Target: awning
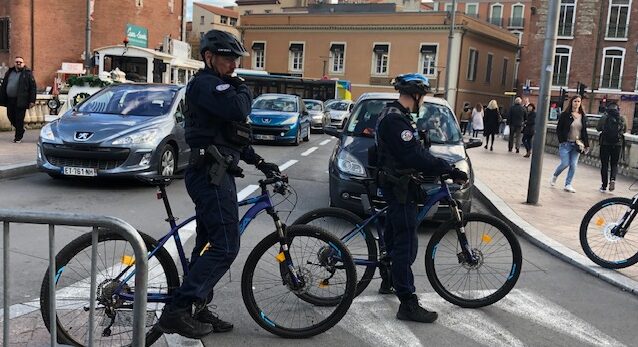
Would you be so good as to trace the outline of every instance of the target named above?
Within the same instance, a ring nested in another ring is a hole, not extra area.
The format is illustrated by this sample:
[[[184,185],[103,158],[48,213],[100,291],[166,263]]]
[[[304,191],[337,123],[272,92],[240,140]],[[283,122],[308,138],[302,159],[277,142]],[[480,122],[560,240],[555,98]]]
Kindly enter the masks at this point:
[[[303,51],[303,44],[296,44],[292,43],[294,44],[290,44],[289,50],[295,52],[299,52]]]
[[[435,45],[422,45],[420,49],[421,54],[422,53],[431,54],[436,54],[437,48],[437,46]]]
[[[332,44],[330,48],[330,51],[333,52],[344,52],[345,50],[345,45],[343,44]]]
[[[254,42],[252,46],[252,50],[257,51],[263,51],[265,47],[265,43],[261,42]]]
[[[389,51],[389,45],[385,44],[377,44],[376,46],[375,44],[373,51],[376,53],[388,53]]]

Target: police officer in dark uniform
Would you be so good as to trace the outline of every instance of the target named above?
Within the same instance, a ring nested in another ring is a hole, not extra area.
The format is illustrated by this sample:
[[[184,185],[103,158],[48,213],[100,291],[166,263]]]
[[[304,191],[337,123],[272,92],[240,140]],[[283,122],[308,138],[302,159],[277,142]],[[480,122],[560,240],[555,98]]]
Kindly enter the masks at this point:
[[[420,173],[430,176],[435,176],[448,173],[455,182],[465,182],[468,178],[466,173],[450,166],[448,162],[429,153],[421,139],[411,113],[418,113],[424,97],[429,90],[429,82],[425,76],[417,73],[400,75],[393,80],[394,88],[400,92],[400,97],[381,111],[376,127],[377,164],[380,170],[380,177],[385,177],[379,182],[382,187],[384,197],[389,206],[386,221],[385,236],[386,250],[391,262],[391,280],[396,294],[401,302],[397,315],[397,319],[429,323],[434,322],[438,316],[436,312],[431,312],[421,307],[415,294],[414,278],[411,267],[416,258],[418,242],[417,233],[417,203],[416,186],[412,179],[413,175]]]
[[[207,305],[212,299],[214,286],[228,270],[236,257],[240,248],[236,187],[234,176],[241,176],[241,169],[237,165],[240,159],[249,164],[253,164],[268,177],[280,172],[278,166],[264,161],[250,146],[250,127],[245,123],[251,109],[252,92],[239,77],[231,77],[240,57],[249,55],[243,45],[231,34],[217,30],[211,30],[202,37],[200,48],[205,67],[196,74],[188,84],[186,91],[185,136],[192,152],[190,165],[185,174],[186,189],[195,204],[197,227],[196,243],[191,257],[190,270],[183,283],[174,293],[172,302],[166,306],[159,320],[158,329],[165,333],[175,333],[192,338],[200,338],[212,332],[226,332],[232,329],[233,325],[223,321],[208,309]]]

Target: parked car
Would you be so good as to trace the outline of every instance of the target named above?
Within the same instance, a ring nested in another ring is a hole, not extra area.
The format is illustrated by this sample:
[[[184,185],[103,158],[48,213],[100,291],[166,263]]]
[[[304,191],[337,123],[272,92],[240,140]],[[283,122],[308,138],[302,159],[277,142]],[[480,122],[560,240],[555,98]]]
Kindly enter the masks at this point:
[[[339,100],[331,103],[327,104],[326,108],[330,118],[330,124],[338,128],[343,128],[348,120],[348,117],[353,109],[354,105],[353,101],[349,100]]]
[[[288,142],[299,145],[301,141],[309,141],[310,137],[311,121],[310,115],[300,97],[295,95],[279,94],[262,94],[253,102],[252,111],[249,117],[249,123],[251,123],[253,134],[253,138],[258,141],[265,141]]]
[[[103,89],[69,110],[58,119],[45,125],[41,130],[37,146],[37,164],[39,169],[54,177],[69,176],[114,176],[148,174],[170,175],[185,168],[188,164],[190,149],[184,138],[184,88],[174,85],[152,84],[113,84]]]
[[[358,99],[351,116],[345,129],[330,127],[325,128],[326,133],[337,137],[338,141],[329,160],[329,179],[330,205],[347,209],[359,214],[363,213],[363,209],[360,196],[365,193],[365,187],[350,177],[370,177],[368,166],[368,149],[374,145],[375,128],[379,112],[389,103],[399,98],[397,93],[365,93]],[[413,115],[418,128],[427,132],[431,143],[429,150],[433,155],[443,158],[456,167],[466,172],[470,178],[467,184],[460,190],[454,193],[454,197],[460,201],[463,209],[467,213],[471,208],[471,190],[474,180],[471,162],[466,153],[466,148],[479,147],[483,142],[479,139],[471,139],[468,143],[464,143],[460,129],[450,105],[444,99],[426,96],[425,101],[418,115]],[[449,218],[449,209],[439,209],[437,213],[431,217],[437,220],[444,220]],[[372,200],[381,205],[385,204],[379,189],[373,189]],[[438,181],[438,177],[427,177],[427,183],[434,188]],[[435,121],[441,123],[435,126]]]
[[[309,113],[311,118],[311,130],[323,132],[323,127],[324,127],[330,124],[330,119],[328,114],[325,109],[324,104],[321,100],[307,99],[303,100],[305,106]]]

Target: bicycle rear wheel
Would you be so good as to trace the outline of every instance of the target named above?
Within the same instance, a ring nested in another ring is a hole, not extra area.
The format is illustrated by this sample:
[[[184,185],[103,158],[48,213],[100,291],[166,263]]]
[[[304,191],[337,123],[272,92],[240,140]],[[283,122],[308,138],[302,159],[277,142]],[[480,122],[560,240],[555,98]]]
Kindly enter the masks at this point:
[[[97,284],[97,298],[95,314],[94,345],[129,346],[132,340],[133,302],[121,299],[113,300],[114,289],[122,282],[116,278],[126,267],[135,261],[133,249],[129,242],[120,235],[105,229],[100,229],[98,233]],[[91,253],[92,233],[86,233],[66,245],[56,256],[56,307],[58,342],[75,346],[88,345],[89,325]],[[170,295],[179,285],[179,275],[170,254],[162,247],[148,262],[148,295],[159,294]],[[163,334],[152,328],[157,321],[164,304],[148,302],[146,321],[146,345],[149,346]],[[47,268],[42,284],[40,301],[42,317],[48,330],[50,331],[49,290],[49,276]],[[158,242],[151,237],[140,232],[148,250],[153,250]],[[135,290],[135,275],[125,284],[123,292],[133,295]],[[107,307],[115,314],[113,319],[108,316]]]
[[[590,209],[585,215],[580,226],[580,243],[587,257],[597,264],[605,268],[616,269],[625,268],[638,263],[638,226],[630,225],[625,235],[621,237],[613,234],[613,228],[617,226],[621,221],[626,212],[630,210],[632,201],[631,199],[620,197],[616,197],[603,200],[594,205]]]
[[[356,233],[351,232],[363,223],[363,219],[351,212],[340,208],[321,208],[309,212],[303,215],[296,220],[292,225],[310,225],[319,227],[338,237],[346,246],[350,252],[356,265],[358,277],[356,295],[360,294],[366,289],[373,277],[377,266],[378,257],[376,240],[373,234],[368,227],[362,229]]]
[[[294,225],[286,228],[286,241],[294,269],[301,281],[301,285],[294,285],[283,254],[277,233],[270,234],[260,242],[249,255],[243,270],[241,284],[243,301],[251,317],[264,329],[279,336],[287,338],[307,338],[321,333],[336,325],[346,313],[355,296],[356,284],[356,270],[348,249],[334,236],[316,227],[304,225]],[[312,301],[322,297],[328,297],[331,302],[336,297],[339,301],[333,306],[314,305]]]
[[[427,247],[425,261],[427,276],[436,292],[449,302],[464,308],[476,308],[493,304],[505,296],[514,286],[521,272],[522,256],[519,243],[511,229],[502,221],[492,216],[477,214],[469,214],[464,219],[465,234],[473,255],[478,258],[477,262],[471,263],[464,257],[454,221],[449,221],[443,224],[433,235]]]

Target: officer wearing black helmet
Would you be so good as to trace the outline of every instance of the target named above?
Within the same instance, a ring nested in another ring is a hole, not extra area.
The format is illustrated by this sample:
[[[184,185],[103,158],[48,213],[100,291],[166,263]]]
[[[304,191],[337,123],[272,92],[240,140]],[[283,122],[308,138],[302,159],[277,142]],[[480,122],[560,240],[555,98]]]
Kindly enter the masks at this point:
[[[237,166],[239,159],[254,165],[268,177],[280,172],[277,165],[266,162],[256,154],[250,144],[250,127],[245,123],[251,109],[252,93],[239,77],[231,77],[240,57],[249,56],[242,44],[231,34],[217,30],[211,30],[202,37],[200,48],[205,67],[194,76],[186,88],[185,133],[186,140],[191,148],[191,161],[185,175],[186,188],[196,207],[197,234],[188,273],[182,285],[174,293],[172,302],[165,307],[157,327],[163,333],[175,333],[192,338],[200,338],[212,332],[228,332],[234,325],[223,321],[208,309],[207,305],[212,299],[214,286],[228,270],[238,253],[240,246],[236,189],[234,177],[241,176],[241,169]]]
[[[398,75],[393,81],[393,85],[400,95],[398,100],[391,103],[382,110],[377,121],[375,139],[377,150],[377,165],[380,171],[379,182],[385,199],[389,207],[387,214],[385,232],[386,251],[391,263],[391,280],[393,288],[401,303],[397,315],[397,319],[429,323],[434,322],[438,316],[436,312],[431,312],[421,307],[415,294],[414,278],[411,267],[416,258],[418,245],[417,230],[417,197],[412,180],[413,175],[420,173],[430,176],[435,176],[448,173],[456,183],[465,183],[468,178],[466,173],[450,166],[444,159],[434,157],[424,146],[411,113],[418,113],[429,87],[428,79],[419,73]],[[388,292],[387,284],[382,283],[381,292]]]

